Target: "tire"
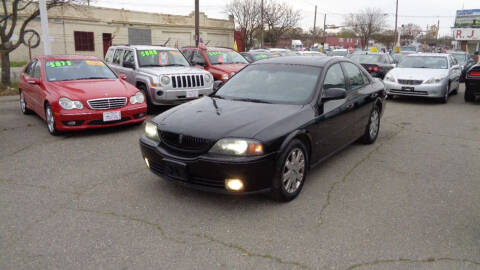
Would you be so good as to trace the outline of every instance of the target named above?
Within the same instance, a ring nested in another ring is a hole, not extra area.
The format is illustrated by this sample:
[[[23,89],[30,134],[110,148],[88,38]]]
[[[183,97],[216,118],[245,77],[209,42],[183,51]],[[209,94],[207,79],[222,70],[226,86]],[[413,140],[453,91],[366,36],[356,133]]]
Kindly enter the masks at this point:
[[[138,89],[144,94],[146,103],[147,103],[147,113],[152,113],[154,108],[154,106],[151,101],[150,96],[148,95],[146,86],[143,84],[138,84],[137,89]]]
[[[439,102],[443,104],[444,104],[448,103],[448,99],[449,97],[451,84],[449,83],[447,90],[445,91],[445,95],[443,97],[439,98]]]
[[[277,162],[275,176],[272,185],[272,196],[274,200],[281,202],[287,202],[296,198],[302,189],[307,175],[308,169],[309,159],[305,145],[299,139],[293,139],[287,146],[280,156]]]
[[[31,114],[32,114],[32,111],[29,109],[28,108],[27,104],[25,100],[23,92],[20,89],[20,96],[19,103],[21,112],[26,115]]]
[[[465,90],[464,98],[465,102],[474,102],[475,100],[475,96],[473,94],[471,89],[467,88]]]
[[[52,110],[51,109],[50,105],[47,103],[45,106],[45,116],[47,127],[48,130],[51,135],[55,136],[60,135],[61,132],[57,130],[55,122],[55,118]]]
[[[380,129],[380,118],[381,112],[379,107],[375,104],[370,114],[369,119],[364,135],[361,137],[360,142],[364,144],[373,144],[376,140],[378,136]]]

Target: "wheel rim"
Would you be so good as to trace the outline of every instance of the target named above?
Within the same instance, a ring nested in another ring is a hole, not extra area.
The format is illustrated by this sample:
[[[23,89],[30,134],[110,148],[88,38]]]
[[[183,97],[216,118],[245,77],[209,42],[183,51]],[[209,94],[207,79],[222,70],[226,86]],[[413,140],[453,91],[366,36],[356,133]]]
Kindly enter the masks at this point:
[[[23,92],[20,92],[20,107],[22,112],[25,112],[26,110],[26,104],[24,98]]]
[[[50,107],[47,107],[46,112],[46,116],[47,124],[49,131],[53,133],[54,131],[54,124],[55,122],[53,114]]]
[[[283,167],[282,176],[282,184],[285,191],[289,193],[294,193],[298,190],[301,185],[304,178],[305,172],[305,156],[302,150],[297,147],[290,152],[288,156]]]
[[[371,115],[370,120],[369,134],[372,139],[376,137],[378,133],[379,127],[379,113],[377,109],[374,109],[374,110]]]

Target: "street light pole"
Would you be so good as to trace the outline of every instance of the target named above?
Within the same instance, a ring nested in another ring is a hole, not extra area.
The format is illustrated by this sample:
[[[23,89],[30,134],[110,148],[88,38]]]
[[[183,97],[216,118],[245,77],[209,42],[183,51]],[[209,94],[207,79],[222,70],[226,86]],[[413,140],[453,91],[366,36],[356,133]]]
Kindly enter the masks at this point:
[[[264,48],[264,1],[262,0],[261,3],[261,48]]]
[[[44,49],[44,55],[51,55],[51,49],[49,35],[48,30],[48,17],[46,5],[46,0],[39,0],[39,7],[41,24],[42,36],[43,45]]]
[[[397,32],[398,28],[397,30],[398,18],[398,0],[396,0],[396,6],[395,23],[394,40],[394,46],[398,46],[400,42],[400,40],[398,40],[398,45],[397,42]]]

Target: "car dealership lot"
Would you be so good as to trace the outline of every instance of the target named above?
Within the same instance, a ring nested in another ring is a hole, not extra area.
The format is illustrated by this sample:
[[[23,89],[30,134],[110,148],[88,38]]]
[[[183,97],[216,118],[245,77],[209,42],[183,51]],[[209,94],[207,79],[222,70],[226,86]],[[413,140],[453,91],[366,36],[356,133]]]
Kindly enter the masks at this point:
[[[148,171],[140,154],[138,139],[143,132],[141,126],[89,131],[52,138],[38,116],[21,114],[16,97],[0,98],[0,269],[331,269],[480,269],[480,116],[480,103],[463,103],[463,85],[458,96],[452,96],[446,106],[435,101],[404,98],[388,102],[377,143],[367,146],[356,143],[312,170],[303,191],[297,199],[287,204],[276,203],[267,196],[227,196],[191,190],[163,181]]]

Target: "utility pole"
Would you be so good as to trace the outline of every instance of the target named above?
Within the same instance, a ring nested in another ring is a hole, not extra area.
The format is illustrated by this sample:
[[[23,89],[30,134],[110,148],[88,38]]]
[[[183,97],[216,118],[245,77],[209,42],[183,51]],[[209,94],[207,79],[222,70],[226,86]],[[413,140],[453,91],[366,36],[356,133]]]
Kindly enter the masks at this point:
[[[265,47],[264,46],[264,2],[265,1],[261,0],[261,48]]]
[[[50,40],[48,30],[48,17],[46,5],[46,0],[39,0],[39,6],[41,23],[42,37],[43,44],[44,50],[44,55],[51,55],[51,51]]]
[[[438,19],[437,29],[436,38],[436,45],[438,46],[439,31],[440,29],[440,19]]]
[[[325,52],[326,36],[326,19],[327,15],[325,12],[324,16],[324,20],[323,33],[323,45],[322,43],[323,49],[322,47],[324,54]]]
[[[397,37],[398,25],[397,27],[398,23],[398,0],[396,0],[396,8],[395,23],[394,40],[394,42],[395,46],[399,46],[400,40],[398,40],[398,45],[397,42]]]
[[[195,0],[195,42],[197,49],[199,45],[199,0]]]
[[[314,18],[313,33],[313,42],[315,45],[316,31],[316,25],[317,9],[317,5],[315,5],[315,13]]]

